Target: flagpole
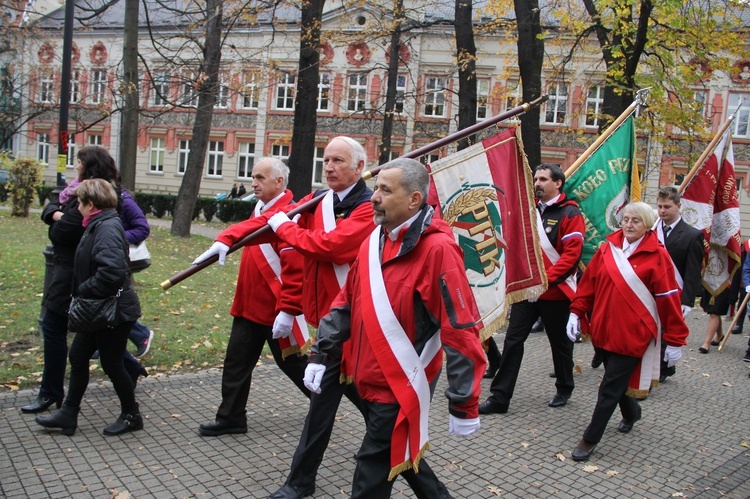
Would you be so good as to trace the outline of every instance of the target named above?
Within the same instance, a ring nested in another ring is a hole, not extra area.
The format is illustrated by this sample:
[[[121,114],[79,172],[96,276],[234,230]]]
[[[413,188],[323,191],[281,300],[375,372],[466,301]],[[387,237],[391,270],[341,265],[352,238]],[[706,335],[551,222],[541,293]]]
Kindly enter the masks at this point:
[[[565,172],[565,177],[568,178],[600,147],[602,143],[608,139],[620,126],[639,106],[643,105],[643,100],[646,93],[650,92],[650,88],[646,88],[638,91],[634,100],[618,118],[591,144]]]
[[[678,193],[681,195],[691,180],[702,166],[707,159],[714,151],[724,134],[735,118],[735,113],[730,116],[722,125],[700,157],[685,177],[678,189]]]

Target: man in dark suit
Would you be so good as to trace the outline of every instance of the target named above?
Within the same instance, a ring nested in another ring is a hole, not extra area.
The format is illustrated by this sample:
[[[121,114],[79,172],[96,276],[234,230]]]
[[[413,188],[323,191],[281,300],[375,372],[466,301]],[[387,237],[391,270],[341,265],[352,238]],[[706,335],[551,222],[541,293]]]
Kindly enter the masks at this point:
[[[695,298],[701,287],[701,275],[704,255],[703,232],[689,225],[680,216],[680,195],[676,187],[667,186],[660,189],[657,198],[657,209],[660,220],[656,222],[656,230],[660,241],[664,243],[675,265],[682,288],[682,296],[681,300],[683,316],[687,317],[695,303]],[[662,342],[662,358],[660,376],[660,382],[666,381],[666,377],[676,374],[674,366],[670,368],[663,359],[666,344]]]

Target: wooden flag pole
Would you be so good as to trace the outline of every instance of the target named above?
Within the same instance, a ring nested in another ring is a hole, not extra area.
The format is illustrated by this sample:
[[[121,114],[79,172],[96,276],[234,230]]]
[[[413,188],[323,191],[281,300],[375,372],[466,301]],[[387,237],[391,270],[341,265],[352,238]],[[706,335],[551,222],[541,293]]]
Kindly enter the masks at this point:
[[[725,333],[723,339],[718,347],[718,351],[722,350],[738,321],[741,314],[745,314],[747,311],[747,305],[750,300],[750,293],[747,293],[740,306],[735,313],[734,318],[729,327]]]
[[[735,115],[732,115],[724,122],[717,133],[713,138],[697,161],[685,177],[678,189],[679,194],[681,195],[691,180],[702,166],[706,160],[714,151],[724,134],[735,118]]]
[[[565,172],[565,177],[568,178],[600,147],[602,143],[608,139],[619,127],[639,106],[643,104],[643,96],[651,89],[644,89],[637,92],[636,97],[632,103],[626,109],[578,158]]]

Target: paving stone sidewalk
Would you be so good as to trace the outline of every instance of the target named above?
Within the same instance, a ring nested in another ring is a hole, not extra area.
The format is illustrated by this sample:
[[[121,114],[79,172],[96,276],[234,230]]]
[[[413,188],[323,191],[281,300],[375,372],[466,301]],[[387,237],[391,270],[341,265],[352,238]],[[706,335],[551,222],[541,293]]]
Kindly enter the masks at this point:
[[[628,435],[616,432],[617,412],[589,463],[574,463],[569,456],[590,418],[603,368],[591,369],[592,346],[584,344],[575,347],[576,389],[567,407],[552,409],[546,405],[554,393],[549,348],[545,334],[531,334],[510,411],[505,415],[483,416],[480,434],[466,440],[449,437],[444,375],[438,387],[431,410],[431,450],[425,457],[455,497],[475,498],[512,497],[629,497],[750,498],[750,365],[742,362],[748,336],[734,334],[723,352],[697,353],[706,327],[706,317],[697,310],[689,320],[692,333],[675,377],[653,391],[643,405],[643,418]],[[220,371],[215,369],[192,374],[152,377],[140,381],[136,393],[146,420],[144,430],[119,437],[104,437],[100,430],[119,415],[117,400],[109,381],[93,384],[86,393],[76,434],[70,437],[47,432],[34,423],[34,416],[21,414],[18,407],[34,400],[36,389],[0,395],[0,497],[136,497],[266,497],[283,483],[306,413],[306,401],[269,359],[264,359],[255,372],[248,409],[250,426],[248,434],[206,438],[196,434],[199,423],[212,419],[220,399]],[[363,420],[346,400],[342,403],[332,440],[317,479],[316,497],[348,497],[355,456],[363,434]],[[414,497],[402,479],[397,479],[393,497]],[[482,383],[487,396],[489,379]],[[495,337],[502,346],[502,332]]]

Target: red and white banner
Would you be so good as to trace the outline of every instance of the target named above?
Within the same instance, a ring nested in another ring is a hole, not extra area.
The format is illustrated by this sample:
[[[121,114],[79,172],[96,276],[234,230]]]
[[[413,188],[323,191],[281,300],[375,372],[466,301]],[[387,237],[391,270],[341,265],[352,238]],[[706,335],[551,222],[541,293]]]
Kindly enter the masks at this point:
[[[703,284],[712,296],[716,296],[730,285],[733,274],[739,267],[741,247],[739,200],[734,170],[734,160],[731,136],[731,127],[725,133],[711,155],[686,187],[682,195],[682,216],[688,224],[703,231],[707,250],[706,263],[703,273]]]
[[[463,252],[467,276],[478,306],[483,326],[480,337],[485,340],[504,324],[508,306],[512,303],[541,295],[547,289],[547,279],[535,224],[537,211],[534,202],[532,174],[524,153],[519,127],[506,130],[473,146],[450,155],[430,165],[432,180],[429,203],[438,206],[442,217],[450,225]]]

